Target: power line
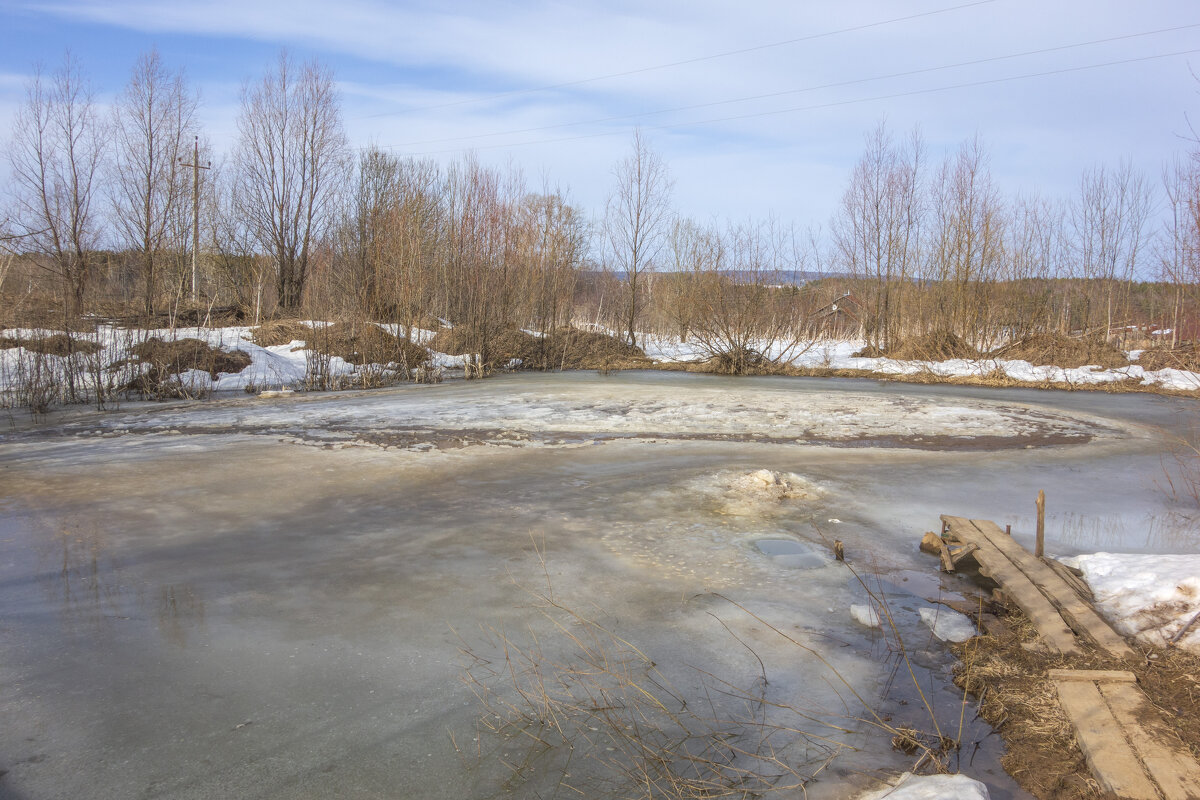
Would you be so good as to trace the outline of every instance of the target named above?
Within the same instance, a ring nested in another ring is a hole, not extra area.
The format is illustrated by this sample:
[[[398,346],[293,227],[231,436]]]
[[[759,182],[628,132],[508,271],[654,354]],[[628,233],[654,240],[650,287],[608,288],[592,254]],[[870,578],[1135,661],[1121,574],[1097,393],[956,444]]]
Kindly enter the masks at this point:
[[[819,110],[871,102],[930,94],[941,92],[1072,73],[1112,66],[1124,65],[1200,53],[1200,48],[1140,57],[983,80],[959,83],[942,86],[840,101],[759,112],[652,126],[645,130],[666,130],[807,111]],[[625,130],[615,130],[574,136],[481,146],[470,148],[455,148],[406,154],[410,156],[423,156],[462,152],[472,150],[505,148],[576,141],[625,134]]]
[[[929,11],[818,33],[781,41],[763,44],[676,61],[576,80],[505,92],[490,95],[404,110],[379,113],[362,117],[368,119],[434,110],[501,99],[576,86],[681,66],[790,45],[922,18],[992,3],[997,0],[976,0],[971,2]]]
[[[519,129],[438,139],[413,141],[383,146],[386,150],[424,145],[465,141],[528,133],[611,122],[726,105],[835,88],[840,88],[878,81],[911,76],[1062,51],[1083,47],[1104,44],[1200,27],[1200,22],[1183,25],[1009,54],[899,72],[780,91],[614,116]]]

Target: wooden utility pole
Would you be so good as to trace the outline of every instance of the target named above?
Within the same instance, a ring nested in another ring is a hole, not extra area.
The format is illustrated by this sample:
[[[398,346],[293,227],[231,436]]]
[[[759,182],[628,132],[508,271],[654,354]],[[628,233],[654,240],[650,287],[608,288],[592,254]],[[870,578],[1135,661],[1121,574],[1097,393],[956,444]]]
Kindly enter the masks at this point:
[[[182,158],[179,159],[180,165],[186,167],[191,167],[193,171],[193,241],[191,287],[191,301],[194,306],[197,302],[197,263],[199,244],[199,170],[211,168],[211,162],[201,166],[199,159],[198,134],[194,144],[194,157],[192,163],[185,163]]]

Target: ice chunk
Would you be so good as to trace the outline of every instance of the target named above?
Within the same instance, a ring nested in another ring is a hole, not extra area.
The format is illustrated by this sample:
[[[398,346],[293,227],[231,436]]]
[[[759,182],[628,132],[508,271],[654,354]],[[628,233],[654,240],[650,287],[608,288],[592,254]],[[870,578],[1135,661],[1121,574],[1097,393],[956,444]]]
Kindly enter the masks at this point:
[[[853,619],[860,624],[870,628],[880,628],[881,622],[879,615],[871,604],[852,604],[850,607],[850,613]]]
[[[942,641],[963,642],[977,635],[976,627],[965,615],[943,607],[921,607],[919,611],[921,619],[931,630],[936,637]]]
[[[857,800],[990,800],[990,796],[985,785],[962,774],[917,776],[905,772],[893,786],[871,791],[859,796]]]

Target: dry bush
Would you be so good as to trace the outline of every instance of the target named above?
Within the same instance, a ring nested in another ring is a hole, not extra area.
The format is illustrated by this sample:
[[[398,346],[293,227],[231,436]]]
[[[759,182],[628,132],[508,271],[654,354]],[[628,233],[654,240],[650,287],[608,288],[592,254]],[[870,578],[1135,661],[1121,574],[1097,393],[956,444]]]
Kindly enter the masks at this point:
[[[889,358],[900,360],[943,361],[955,359],[977,359],[981,356],[978,350],[950,331],[940,330],[930,332],[913,338],[905,339],[888,347],[885,354]]]
[[[720,351],[707,360],[706,365],[709,370],[718,374],[731,375],[746,375],[766,371],[773,364],[759,352],[747,347],[726,351]]]
[[[74,354],[91,355],[103,350],[103,346],[93,341],[80,339],[60,333],[49,335],[39,335],[16,337],[0,337],[0,349],[8,349],[22,347],[26,350],[44,355],[51,355],[65,357]]]
[[[482,367],[488,371],[503,367],[512,360],[522,358],[522,354],[530,352],[536,337],[515,328],[463,324],[450,328],[440,328],[429,343],[430,349],[452,355],[475,355],[486,349],[486,355]]]
[[[867,344],[866,346],[852,354],[852,357],[859,358],[881,358],[886,357],[885,352],[877,346],[873,344]]]
[[[250,330],[251,341],[261,347],[271,347],[287,345],[294,341],[306,341],[312,336],[312,329],[297,320],[291,319],[282,319],[266,322]]]
[[[1023,360],[1035,365],[1048,365],[1066,368],[1074,368],[1090,365],[1096,365],[1106,368],[1118,368],[1128,366],[1130,362],[1125,352],[1098,337],[1076,338],[1057,333],[1043,333],[1032,335],[1014,343],[1000,347],[990,353],[989,357],[1010,360]]]
[[[222,373],[238,373],[251,364],[251,358],[243,350],[226,351],[198,339],[188,338],[165,341],[154,336],[129,347],[131,358],[111,364],[110,371],[135,373],[118,387],[118,391],[127,393],[134,392],[148,399],[185,398],[200,396],[207,391],[207,387],[187,385],[180,378],[182,373],[193,371],[206,372],[214,380]]]
[[[336,356],[355,366],[398,364],[406,370],[415,368],[429,361],[429,350],[401,337],[396,336],[369,322],[339,322],[325,326],[305,329],[304,339],[309,348],[327,356]]]
[[[164,374],[176,374],[193,370],[206,372],[214,379],[221,373],[239,373],[251,364],[250,356],[241,350],[227,351],[198,339],[186,338],[168,341],[153,337],[130,347],[130,352],[141,363],[150,365],[152,370]]]
[[[1200,345],[1193,344],[1172,348],[1156,348],[1143,351],[1135,363],[1150,371],[1159,370],[1168,368],[1196,372],[1200,372]]]
[[[643,366],[648,362],[642,349],[614,336],[598,332],[585,331],[569,327],[559,327],[540,338],[530,336],[512,357],[521,359],[523,369],[555,370],[592,369],[605,370]]]

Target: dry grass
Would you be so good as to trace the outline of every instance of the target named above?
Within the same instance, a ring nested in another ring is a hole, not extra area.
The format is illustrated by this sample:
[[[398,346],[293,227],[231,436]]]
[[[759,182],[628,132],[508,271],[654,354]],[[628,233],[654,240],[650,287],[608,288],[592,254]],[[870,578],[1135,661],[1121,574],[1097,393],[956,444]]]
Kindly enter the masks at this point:
[[[561,326],[539,338],[517,329],[504,329],[492,332],[487,339],[489,352],[486,367],[492,369],[502,368],[513,360],[520,360],[520,369],[535,370],[616,369],[653,366],[642,350],[610,335]],[[461,355],[477,351],[480,338],[479,333],[461,326],[456,328],[440,330],[430,342],[431,349],[454,355]]]
[[[1130,362],[1124,351],[1098,337],[1077,338],[1055,333],[1039,333],[992,351],[988,357],[1027,361],[1036,366],[1046,365],[1073,368],[1090,365],[1096,365],[1106,368],[1117,368],[1129,366]]]
[[[251,364],[251,358],[243,351],[226,351],[198,339],[188,338],[166,341],[156,338],[151,338],[130,347],[130,353],[141,363],[150,365],[152,371],[165,375],[195,370],[207,372],[214,380],[220,373],[236,374]]]
[[[1141,690],[1194,755],[1200,755],[1200,658],[1180,650],[1142,648],[1144,659],[1132,665],[1094,652],[1072,657],[1049,653],[1032,645],[1038,640],[1035,627],[1014,607],[992,605],[982,610],[997,613],[1009,631],[1005,634],[982,636],[954,647],[960,661],[956,669],[956,682],[977,698],[981,716],[1001,734],[1007,748],[1001,764],[1025,789],[1041,800],[1093,800],[1111,797],[1100,791],[1075,740],[1073,729],[1057,700],[1056,692],[1047,675],[1049,669],[1128,669],[1135,673]]]
[[[1200,345],[1195,344],[1172,349],[1168,348],[1156,348],[1143,351],[1135,363],[1148,370],[1173,369],[1196,372],[1200,372]]]
[[[0,349],[8,349],[20,347],[35,353],[64,357],[76,354],[92,355],[103,350],[103,346],[93,341],[75,338],[62,333],[56,333],[51,335],[39,335],[18,337],[12,336],[0,337]]]
[[[522,367],[527,369],[554,370],[595,369],[599,370],[620,369],[648,366],[650,363],[641,349],[613,336],[597,332],[580,330],[569,327],[561,327],[547,333],[544,337],[529,337],[521,351],[514,357],[522,359]]]
[[[429,361],[429,351],[401,337],[396,336],[369,322],[339,322],[330,325],[309,329],[305,339],[309,347],[325,355],[340,357],[348,363],[358,366],[369,364],[398,364],[407,369],[412,369]]]
[[[954,359],[976,359],[980,357],[979,351],[950,331],[933,331],[913,338],[903,340],[888,347],[885,353],[886,357],[897,360],[942,361]]]
[[[307,341],[313,330],[296,319],[281,319],[266,322],[250,330],[251,341],[261,347],[273,347],[287,345],[294,341]]]

